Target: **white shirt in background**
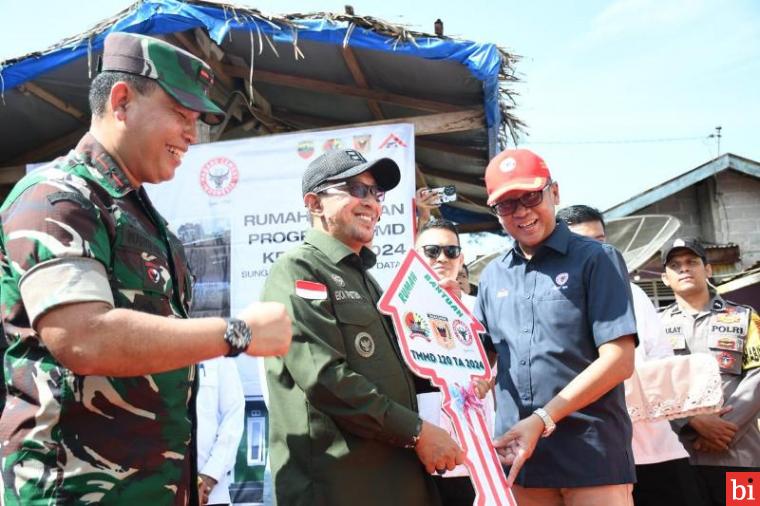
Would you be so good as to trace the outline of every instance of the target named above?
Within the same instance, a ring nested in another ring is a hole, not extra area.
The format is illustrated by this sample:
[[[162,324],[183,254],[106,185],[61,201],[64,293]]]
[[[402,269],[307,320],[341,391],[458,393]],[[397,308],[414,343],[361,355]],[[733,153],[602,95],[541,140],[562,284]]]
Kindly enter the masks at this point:
[[[222,503],[231,503],[229,491],[229,486],[232,481],[232,473],[235,463],[239,444],[244,430],[245,400],[241,382],[235,361],[230,358],[221,357],[201,362],[198,367],[199,383],[196,406],[197,422],[197,438],[198,472],[214,478],[218,482],[209,496],[209,504]]]
[[[633,423],[633,431],[632,446],[636,465],[651,464],[684,458],[688,458],[688,454],[671,428],[668,421],[662,420],[652,422],[643,420]],[[635,359],[637,363],[667,357],[674,355],[669,341],[664,332],[660,318],[650,300],[640,287],[631,282],[634,310],[639,340],[639,345],[635,351]]]

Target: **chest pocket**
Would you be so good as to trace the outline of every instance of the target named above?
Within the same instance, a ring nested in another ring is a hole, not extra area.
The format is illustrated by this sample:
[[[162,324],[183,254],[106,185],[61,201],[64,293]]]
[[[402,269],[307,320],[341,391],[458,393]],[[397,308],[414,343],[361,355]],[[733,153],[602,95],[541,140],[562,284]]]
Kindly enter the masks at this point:
[[[744,347],[744,340],[738,333],[722,333],[718,331],[712,330],[708,333],[707,343],[711,353],[717,361],[722,374],[737,375],[741,375],[742,369],[742,354]]]
[[[161,315],[172,315],[170,301],[172,282],[166,252],[144,230],[129,224],[123,224],[117,228],[113,249],[112,269],[111,274],[112,288],[118,306]]]
[[[721,374],[734,375],[742,375],[742,362],[746,336],[750,322],[750,312],[743,308],[738,307],[724,312],[714,312],[710,317],[707,338],[707,345],[711,353],[717,360]]]
[[[192,305],[193,291],[193,285],[195,281],[195,277],[191,271],[184,247],[180,240],[172,232],[168,231],[168,239],[172,252],[178,286],[182,288],[180,292],[181,302],[186,313],[189,313]],[[226,253],[229,255],[229,251]]]
[[[572,278],[566,273],[561,273],[551,276],[539,276],[536,280],[536,286],[534,296],[537,301],[552,301],[561,302],[570,301],[580,303],[584,300],[584,291],[582,281],[579,276]]]
[[[394,372],[394,364],[398,362],[393,345],[382,324],[381,317],[375,308],[368,304],[357,304],[338,304],[334,305],[335,315],[343,337],[347,361],[353,370],[366,376],[370,379],[376,379]]]

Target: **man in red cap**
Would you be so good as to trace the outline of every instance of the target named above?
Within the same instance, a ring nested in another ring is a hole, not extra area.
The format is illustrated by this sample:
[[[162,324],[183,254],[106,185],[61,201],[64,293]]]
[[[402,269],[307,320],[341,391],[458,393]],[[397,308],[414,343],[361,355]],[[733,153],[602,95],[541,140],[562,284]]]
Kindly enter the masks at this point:
[[[505,465],[511,466],[508,479],[520,505],[633,505],[631,493],[635,475],[631,443],[631,424],[625,406],[622,381],[633,373],[636,327],[626,267],[620,253],[611,246],[571,233],[565,224],[555,220],[555,206],[559,204],[559,190],[543,160],[529,150],[515,149],[502,152],[488,164],[485,177],[489,201],[506,232],[514,238],[514,246],[487,266],[481,276],[475,314],[488,329],[488,344],[498,355],[496,434],[503,434],[493,442]]]

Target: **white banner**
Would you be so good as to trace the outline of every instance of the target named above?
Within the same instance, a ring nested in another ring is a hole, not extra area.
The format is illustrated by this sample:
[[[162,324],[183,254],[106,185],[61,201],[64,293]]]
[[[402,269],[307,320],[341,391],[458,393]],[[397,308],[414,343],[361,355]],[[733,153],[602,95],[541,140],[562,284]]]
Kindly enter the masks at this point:
[[[328,149],[357,149],[368,159],[387,157],[394,159],[401,169],[401,181],[398,187],[387,194],[372,248],[379,257],[373,273],[383,288],[390,284],[413,240],[415,172],[413,125],[399,124],[325,131],[277,135],[191,146],[172,182],[146,186],[153,202],[186,246],[190,263],[196,278],[193,315],[203,316],[235,314],[251,302],[257,300],[271,266],[279,255],[301,243],[305,233],[310,228],[309,215],[302,203],[301,176],[309,163]],[[241,372],[247,396],[261,394],[255,370],[241,363]]]

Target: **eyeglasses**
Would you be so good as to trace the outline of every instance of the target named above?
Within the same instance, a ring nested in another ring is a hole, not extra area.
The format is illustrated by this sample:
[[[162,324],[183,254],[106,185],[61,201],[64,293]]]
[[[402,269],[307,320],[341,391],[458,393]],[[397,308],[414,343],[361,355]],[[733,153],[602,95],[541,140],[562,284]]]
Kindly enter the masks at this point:
[[[447,258],[451,259],[455,259],[459,257],[461,253],[461,247],[457,245],[448,245],[444,246],[438,245],[426,245],[421,247],[425,255],[426,256],[431,259],[437,259],[442,251]]]
[[[377,202],[384,202],[385,192],[376,185],[367,185],[356,181],[344,182],[346,181],[324,187],[315,191],[315,193],[321,193],[326,192],[329,190],[336,190],[350,195],[356,198],[363,199],[367,197],[367,195],[371,195],[375,198]],[[339,188],[343,188],[344,186],[346,190],[339,190]]]
[[[550,181],[540,190],[528,192],[515,199],[506,199],[496,203],[492,207],[493,211],[500,216],[510,216],[516,211],[518,204],[522,204],[526,208],[532,208],[541,204],[543,200],[544,191],[551,186],[552,182]]]

